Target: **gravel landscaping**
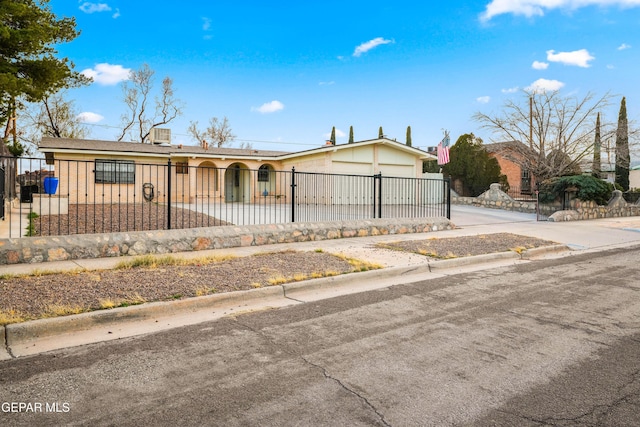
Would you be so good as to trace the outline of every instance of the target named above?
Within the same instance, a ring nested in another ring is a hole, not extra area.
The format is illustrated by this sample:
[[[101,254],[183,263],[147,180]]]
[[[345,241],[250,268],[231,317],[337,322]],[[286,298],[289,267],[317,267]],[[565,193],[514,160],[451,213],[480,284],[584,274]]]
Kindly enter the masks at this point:
[[[322,252],[303,252],[287,251],[260,254],[239,258],[204,258],[186,262],[174,257],[155,257],[149,256],[123,261],[121,268],[101,271],[83,271],[49,274],[45,272],[30,276],[0,276],[0,325],[15,320],[23,320],[56,316],[154,301],[160,301],[200,296],[215,293],[245,290],[291,282],[379,268],[365,263]],[[172,261],[179,264],[171,265]]]
[[[69,206],[69,214],[53,215],[42,215],[33,220],[34,235],[41,236],[138,231],[167,229],[167,206],[151,203],[137,204],[116,204],[112,205],[90,204],[85,205],[79,204]],[[176,229],[227,225],[231,224],[213,217],[187,209],[171,207],[171,228]]]
[[[436,259],[446,259],[502,252],[505,252],[510,250],[519,252],[526,249],[555,245],[555,242],[519,235],[508,233],[498,233],[494,234],[448,238],[433,238],[421,240],[414,240],[381,244],[377,246],[382,248],[405,251],[419,254]]]
[[[308,252],[285,251],[259,254],[240,258],[205,258],[182,265],[179,258],[146,256],[123,261],[122,268],[103,271],[88,271],[48,274],[44,272],[29,276],[0,276],[0,324],[45,317],[50,317],[142,303],[194,297],[215,293],[244,290],[296,281],[379,268],[364,261],[352,260],[320,251]],[[378,248],[419,253],[434,259],[461,257],[555,245],[550,241],[506,233],[448,238],[437,238],[421,239],[377,245]]]

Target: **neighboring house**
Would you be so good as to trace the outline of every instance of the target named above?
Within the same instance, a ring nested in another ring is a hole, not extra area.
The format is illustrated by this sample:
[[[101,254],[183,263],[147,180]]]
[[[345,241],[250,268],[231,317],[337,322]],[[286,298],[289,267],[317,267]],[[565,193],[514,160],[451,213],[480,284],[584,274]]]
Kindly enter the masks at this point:
[[[497,160],[500,166],[502,174],[506,175],[511,190],[510,192],[516,191],[524,195],[528,195],[535,191],[536,185],[536,179],[533,175],[530,170],[526,168],[525,153],[531,151],[526,145],[518,141],[509,141],[497,143],[484,144],[486,151]]]
[[[112,203],[117,201],[138,202],[142,193],[148,199],[158,196],[170,178],[172,183],[172,201],[185,201],[193,204],[198,198],[215,196],[226,202],[254,200],[262,195],[278,196],[286,194],[287,183],[277,177],[277,171],[295,171],[340,174],[361,174],[370,175],[381,173],[387,176],[418,178],[422,177],[422,161],[436,158],[426,152],[386,138],[336,145],[324,145],[317,148],[298,152],[290,152],[229,148],[204,148],[199,146],[152,144],[56,138],[43,138],[38,148],[53,167],[60,182],[60,194],[69,195],[69,203]],[[173,165],[171,176],[166,175],[168,161]],[[116,192],[113,184],[119,184]]]
[[[636,166],[631,167],[629,175],[629,188],[632,189],[640,189],[640,165],[636,165]]]

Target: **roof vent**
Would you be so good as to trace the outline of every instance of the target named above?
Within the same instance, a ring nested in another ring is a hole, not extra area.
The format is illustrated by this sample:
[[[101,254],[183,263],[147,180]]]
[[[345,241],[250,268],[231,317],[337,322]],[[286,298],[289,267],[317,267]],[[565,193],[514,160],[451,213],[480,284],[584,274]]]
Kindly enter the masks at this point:
[[[152,128],[149,137],[150,142],[154,144],[171,144],[171,129],[165,128]]]

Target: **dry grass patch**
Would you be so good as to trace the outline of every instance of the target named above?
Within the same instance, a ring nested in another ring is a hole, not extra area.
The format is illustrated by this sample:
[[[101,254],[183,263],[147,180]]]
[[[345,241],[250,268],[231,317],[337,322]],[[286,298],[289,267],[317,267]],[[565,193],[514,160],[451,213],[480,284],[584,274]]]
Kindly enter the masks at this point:
[[[135,257],[132,259],[123,261],[117,264],[115,268],[123,270],[137,268],[156,268],[164,266],[191,266],[206,265],[228,261],[237,258],[232,255],[222,255],[191,258],[185,258],[168,255],[163,256],[145,255],[143,256]]]
[[[0,326],[4,326],[10,324],[23,322],[29,319],[28,317],[16,310],[8,310],[6,311],[0,310]]]

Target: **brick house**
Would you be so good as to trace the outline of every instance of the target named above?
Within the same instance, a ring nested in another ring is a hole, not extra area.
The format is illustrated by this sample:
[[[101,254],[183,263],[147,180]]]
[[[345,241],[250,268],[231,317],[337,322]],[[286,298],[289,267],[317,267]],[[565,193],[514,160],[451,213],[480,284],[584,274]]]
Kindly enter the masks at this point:
[[[489,155],[496,158],[500,166],[502,174],[506,175],[510,188],[510,193],[526,195],[532,194],[536,187],[536,178],[526,166],[527,162],[525,156],[525,154],[531,151],[526,145],[518,141],[507,141],[497,143],[485,144],[484,146]]]

